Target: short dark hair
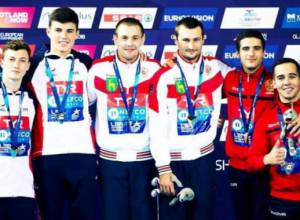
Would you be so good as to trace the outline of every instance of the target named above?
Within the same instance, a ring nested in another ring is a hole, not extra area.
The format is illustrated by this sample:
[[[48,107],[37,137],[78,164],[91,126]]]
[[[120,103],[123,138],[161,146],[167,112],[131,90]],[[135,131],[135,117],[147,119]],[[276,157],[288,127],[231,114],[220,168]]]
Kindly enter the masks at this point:
[[[279,65],[287,63],[293,63],[296,67],[296,71],[297,69],[298,76],[300,76],[300,66],[298,62],[294,59],[290,58],[288,58],[284,57],[286,58],[282,58],[276,61],[277,62],[273,65],[272,70],[273,75],[274,77],[275,68]]]
[[[235,41],[236,45],[236,48],[238,52],[240,49],[240,44],[241,40],[245,39],[246,38],[256,38],[260,40],[264,51],[265,49],[265,40],[262,35],[258,30],[250,29],[246,29],[248,30],[241,31],[238,35]]]
[[[116,36],[117,34],[118,27],[122,24],[125,24],[129,26],[138,26],[140,29],[142,36],[144,36],[144,28],[142,24],[139,20],[135,19],[136,18],[126,17],[128,18],[124,18],[119,21],[116,25],[114,33]]]
[[[18,50],[22,50],[23,49],[27,51],[28,55],[29,59],[30,58],[31,52],[31,50],[29,46],[22,40],[10,40],[12,41],[8,41],[4,46],[2,50],[3,52],[3,58],[6,50],[7,51],[8,49],[16,51]]]
[[[61,7],[56,9],[50,14],[49,21],[49,28],[51,25],[52,21],[56,21],[61,23],[65,23],[70,22],[75,24],[76,25],[76,29],[78,29],[79,20],[78,16],[75,11],[68,7]]]
[[[190,17],[186,17],[182,18],[179,22],[178,21],[175,27],[175,36],[178,37],[178,27],[182,25],[187,28],[189,29],[193,29],[199,27],[200,27],[202,32],[202,36],[204,36],[204,27],[202,23],[198,20],[196,18]]]

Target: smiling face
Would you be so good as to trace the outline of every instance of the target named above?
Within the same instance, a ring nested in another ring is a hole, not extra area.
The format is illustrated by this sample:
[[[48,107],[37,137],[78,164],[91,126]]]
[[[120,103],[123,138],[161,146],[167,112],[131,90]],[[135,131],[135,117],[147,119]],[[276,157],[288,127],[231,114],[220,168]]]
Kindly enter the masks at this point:
[[[261,65],[263,61],[265,51],[264,51],[262,43],[260,39],[252,37],[248,37],[250,38],[245,38],[240,41],[240,48],[238,52],[238,55],[240,59],[243,68],[246,73],[254,73]]]
[[[130,63],[136,60],[139,55],[139,52],[142,45],[144,45],[145,37],[140,28],[138,25],[129,25],[125,23],[119,25],[113,37],[113,39],[114,43],[117,48],[117,53],[120,60],[127,63]]]
[[[178,34],[176,38],[175,42],[178,48],[178,52],[180,56],[184,59],[189,62],[196,62],[199,58],[201,54],[202,48],[204,41],[202,31],[200,27],[198,27],[190,29],[184,26],[185,25],[182,25],[178,26],[177,31]]]
[[[280,100],[285,103],[289,103],[297,101],[300,97],[300,79],[299,74],[297,71],[297,67],[292,63],[282,63],[284,64],[277,65],[274,70],[273,77],[274,88],[276,88],[279,94]]]
[[[10,81],[17,82],[15,81],[20,82],[26,73],[29,68],[30,64],[29,60],[29,56],[28,52],[24,49],[15,50],[9,49],[7,49],[4,53],[3,58],[1,61],[1,65],[3,72],[3,80],[5,81],[9,80]]]
[[[47,30],[47,34],[50,40],[50,45],[51,51],[49,52],[52,52],[62,57],[66,56],[70,53],[75,41],[79,35],[79,32],[76,27],[76,24],[71,22],[62,23],[57,21],[52,21],[50,26]]]

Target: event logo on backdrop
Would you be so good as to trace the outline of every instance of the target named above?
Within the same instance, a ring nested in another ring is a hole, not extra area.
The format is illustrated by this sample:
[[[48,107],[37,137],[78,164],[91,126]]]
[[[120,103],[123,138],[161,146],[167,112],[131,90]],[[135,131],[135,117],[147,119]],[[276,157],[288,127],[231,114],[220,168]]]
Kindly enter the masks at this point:
[[[71,8],[77,13],[79,20],[79,29],[91,29],[94,19],[96,11],[96,7],[69,7]],[[48,27],[49,19],[50,14],[58,7],[43,7],[40,17],[39,21],[38,28],[46,28]]]
[[[236,51],[236,46],[234,45],[226,45],[224,49],[224,52],[222,58],[225,62],[232,66],[236,67],[240,67],[241,66],[240,61],[238,55]],[[264,60],[263,62],[266,67],[271,67],[274,63],[277,58],[278,48],[278,46],[276,45],[266,45],[266,52],[264,56]]]
[[[173,29],[178,21],[185,17],[193,17],[197,19],[202,22],[205,28],[209,29],[214,28],[215,20],[216,15],[218,10],[217,8],[165,8],[161,23],[160,24],[160,28]]]
[[[141,47],[141,51],[147,55],[148,57],[153,58],[155,57],[156,49],[157,49],[157,45],[145,45]],[[102,50],[101,57],[101,58],[106,56],[110,56],[115,54],[116,46],[114,45],[104,45]]]
[[[177,51],[177,49],[178,49],[176,45],[165,45],[163,51],[161,58],[161,63],[163,63],[168,59],[172,59]],[[216,52],[217,52],[218,45],[203,45],[202,50],[202,54],[205,56],[216,56]]]
[[[284,53],[284,57],[287,57],[295,59],[299,64],[300,62],[300,45],[286,45],[285,51]]]
[[[99,29],[114,29],[118,21],[119,21],[124,18],[128,17],[132,17],[140,21],[145,29],[152,29],[153,25],[156,15],[157,12],[157,8],[151,8],[143,7],[139,8],[129,7],[104,7],[99,26]]]
[[[35,7],[0,7],[0,28],[31,28],[31,26],[33,18],[35,11]]]
[[[0,32],[0,40],[6,41],[9,40],[23,40],[24,38],[24,33],[20,32]]]
[[[287,8],[285,13],[284,18],[282,25],[282,28],[300,28],[300,8],[292,7],[294,8]]]
[[[225,8],[225,10],[223,18],[221,25],[221,29],[252,29],[250,28],[259,29],[273,29],[275,24],[279,9],[279,7],[257,7],[247,8],[233,7],[235,8],[227,7],[229,8]]]

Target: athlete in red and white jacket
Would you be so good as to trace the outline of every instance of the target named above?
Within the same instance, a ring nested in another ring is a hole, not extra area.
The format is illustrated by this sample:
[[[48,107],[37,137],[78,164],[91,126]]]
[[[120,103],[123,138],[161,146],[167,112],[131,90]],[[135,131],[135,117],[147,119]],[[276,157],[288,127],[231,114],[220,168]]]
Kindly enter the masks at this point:
[[[299,133],[291,133],[287,125],[291,122],[292,118],[296,118],[300,111],[300,69],[299,65],[295,60],[288,58],[283,58],[275,64],[273,76],[274,78],[274,86],[277,90],[279,95],[276,106],[262,115],[255,128],[254,133],[252,146],[249,153],[248,162],[250,169],[256,171],[266,169],[270,171],[270,177],[271,196],[270,211],[271,219],[299,219],[300,215],[300,137]]]
[[[96,114],[96,139],[100,149],[100,183],[101,197],[103,206],[102,213],[102,218],[107,220],[126,219],[136,219],[151,220],[155,218],[155,208],[154,200],[150,197],[151,187],[151,181],[156,175],[155,165],[150,150],[150,137],[149,124],[151,119],[150,114],[150,94],[153,90],[152,79],[156,71],[160,68],[160,64],[156,61],[151,59],[141,59],[140,48],[144,43],[145,39],[144,29],[140,21],[133,18],[124,18],[117,23],[113,38],[116,49],[116,55],[103,58],[95,61],[89,73],[88,85],[89,99],[91,103],[97,101]],[[115,193],[118,198],[113,198]]]
[[[150,105],[149,95],[153,88],[151,81],[154,74],[160,67],[159,63],[152,59],[142,60],[139,58],[132,63],[124,63],[116,56],[109,56],[94,61],[93,65],[89,72],[88,88],[89,94],[89,100],[92,104],[97,100],[96,123],[95,128],[97,144],[100,146],[100,157],[105,159],[125,162],[146,160],[153,159],[150,152],[149,125],[149,103]],[[131,118],[130,125],[128,124],[127,111],[123,101],[118,82],[114,69],[114,63],[115,61],[120,71],[122,81],[129,101],[134,89],[134,83],[137,69],[140,62],[140,73],[136,98]]]
[[[154,118],[150,124],[151,139],[150,144],[160,175],[160,190],[166,194],[177,194],[173,181],[172,173],[182,182],[183,186],[191,188],[195,194],[195,199],[184,206],[179,206],[170,207],[168,197],[161,197],[161,219],[167,219],[194,220],[198,219],[209,220],[213,218],[214,208],[214,188],[215,184],[214,179],[215,172],[214,161],[214,147],[213,142],[216,136],[218,120],[220,112],[222,95],[222,87],[225,76],[232,69],[218,59],[211,57],[202,56],[202,47],[204,43],[204,31],[203,24],[196,19],[191,17],[182,18],[176,25],[175,30],[175,42],[178,48],[177,56],[175,61],[176,65],[171,68],[166,68],[159,70],[160,78],[154,78],[156,86],[154,92],[153,104],[151,108],[155,111],[151,117]],[[154,153],[160,151],[160,155]]]
[[[171,160],[174,161],[193,160],[204,156],[210,153],[214,150],[213,142],[216,136],[217,126],[220,110],[222,95],[222,87],[225,76],[231,68],[214,57],[201,56],[197,62],[193,63],[189,63],[177,55],[176,59],[185,74],[190,93],[194,94],[197,88],[199,77],[200,66],[203,61],[204,69],[202,82],[200,86],[200,92],[197,98],[193,100],[196,106],[196,114],[200,116],[198,120],[199,126],[197,130],[191,128],[188,119],[188,110],[186,98],[180,72],[177,64],[172,68],[164,68],[160,70],[161,76],[157,84],[155,91],[155,95],[156,99],[153,98],[152,109],[156,110],[155,119],[151,125],[150,129],[153,136],[151,140],[151,149],[159,148],[152,153],[159,152],[161,155],[154,155],[159,172],[162,173],[169,171],[170,169],[169,165]],[[171,152],[170,154],[164,153],[162,157],[162,150]],[[161,149],[165,145],[168,147]]]

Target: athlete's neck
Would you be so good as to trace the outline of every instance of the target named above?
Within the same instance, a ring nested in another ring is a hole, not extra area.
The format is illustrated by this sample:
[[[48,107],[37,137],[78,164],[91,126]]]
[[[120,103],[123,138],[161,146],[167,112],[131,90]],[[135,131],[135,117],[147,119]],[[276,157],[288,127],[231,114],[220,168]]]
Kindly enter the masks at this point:
[[[119,55],[118,51],[117,53],[117,56],[120,61],[127,64],[131,64],[135,62],[139,57],[139,54],[131,59],[127,59]]]
[[[193,64],[198,62],[200,58],[200,55],[197,56],[197,57],[190,59],[185,57],[180,54],[180,52],[178,52],[178,54],[182,60],[186,62],[186,63]]]
[[[61,58],[66,58],[71,52],[71,50],[67,51],[52,50],[50,50],[50,55],[52,53],[59,56]]]
[[[289,99],[288,99],[284,97],[279,95],[279,98],[281,102],[286,104],[289,103],[292,105],[294,104],[292,103],[298,102],[296,101],[300,100],[300,90],[293,98]]]
[[[20,80],[10,79],[6,77],[3,77],[3,82],[7,89],[12,92],[16,92],[19,91],[21,85],[22,79]]]
[[[260,64],[259,66],[252,68],[243,67],[244,72],[248,74],[249,75],[256,73],[257,71],[261,66]]]

